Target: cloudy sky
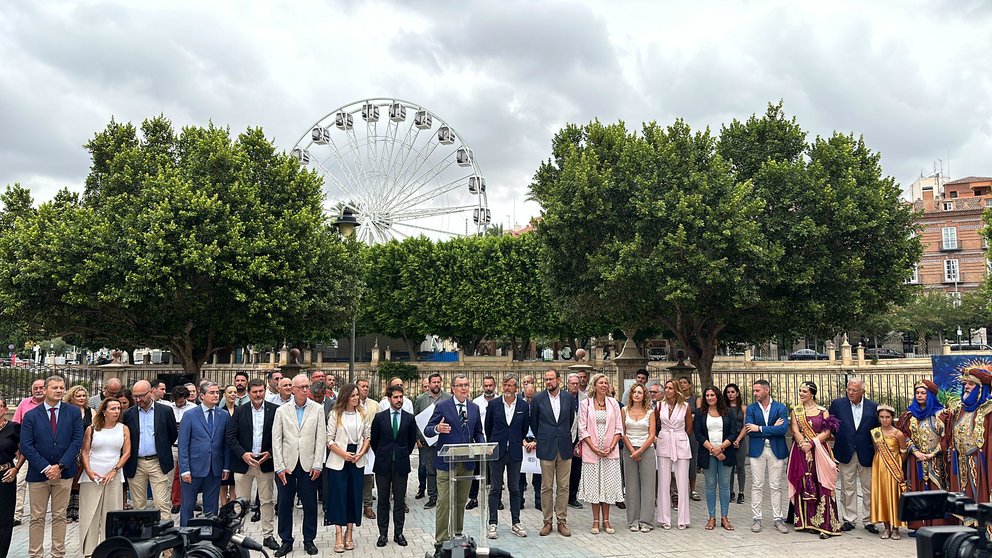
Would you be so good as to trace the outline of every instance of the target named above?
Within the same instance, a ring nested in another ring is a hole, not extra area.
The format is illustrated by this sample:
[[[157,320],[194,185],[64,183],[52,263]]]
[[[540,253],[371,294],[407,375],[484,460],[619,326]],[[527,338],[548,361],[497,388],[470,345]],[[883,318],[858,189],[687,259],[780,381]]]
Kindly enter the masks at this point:
[[[19,181],[43,201],[64,185],[79,191],[90,164],[82,145],[113,118],[134,122],[163,113],[177,125],[215,123],[238,130],[260,125],[281,149],[290,149],[315,121],[340,106],[371,97],[398,97],[425,106],[454,126],[473,148],[486,177],[494,222],[523,222],[540,210],[526,199],[528,184],[540,161],[549,157],[551,137],[564,123],[625,120],[631,127],[649,119],[667,123],[681,116],[695,127],[711,127],[764,110],[768,102],[783,99],[786,108],[812,136],[836,130],[863,134],[869,145],[882,153],[884,170],[906,187],[923,172],[929,174],[939,159],[952,178],[992,173],[992,2],[972,0],[866,2],[734,1],[705,2],[453,1],[86,2],[14,0],[0,4],[0,186]]]

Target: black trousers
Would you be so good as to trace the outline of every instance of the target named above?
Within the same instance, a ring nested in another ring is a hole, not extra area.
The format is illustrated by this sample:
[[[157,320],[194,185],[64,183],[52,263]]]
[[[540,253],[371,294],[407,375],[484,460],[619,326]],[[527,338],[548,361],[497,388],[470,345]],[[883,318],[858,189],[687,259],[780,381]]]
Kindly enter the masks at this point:
[[[405,522],[405,498],[409,474],[399,474],[391,473],[385,474],[375,473],[375,481],[377,489],[377,524],[380,536],[388,535],[389,510],[390,496],[392,496],[392,504],[394,531],[394,536],[402,534]]]
[[[569,490],[569,502],[577,502],[577,492],[580,484],[581,476],[582,459],[573,456],[571,463]]]
[[[303,503],[303,536],[305,542],[314,542],[317,532],[317,512],[316,481],[310,480],[310,472],[303,469],[301,465],[297,462],[295,470],[286,473],[287,485],[282,485],[277,476],[275,481],[278,489],[278,502],[279,506],[278,521],[278,532],[282,543],[292,545],[294,541],[293,532],[293,517],[295,509],[295,500],[298,493]]]
[[[13,521],[16,496],[16,481],[8,483],[0,483],[0,502],[5,502],[6,504],[0,507],[0,557],[6,557],[8,553],[12,537]]]

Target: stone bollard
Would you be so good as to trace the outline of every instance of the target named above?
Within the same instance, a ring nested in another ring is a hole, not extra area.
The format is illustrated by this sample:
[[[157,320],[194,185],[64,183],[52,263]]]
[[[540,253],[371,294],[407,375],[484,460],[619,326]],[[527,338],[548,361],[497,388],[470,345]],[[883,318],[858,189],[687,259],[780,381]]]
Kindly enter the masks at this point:
[[[951,345],[950,341],[945,339],[945,340],[942,346],[942,355],[950,355],[951,353]]]
[[[835,347],[832,341],[828,341],[825,348],[827,353],[828,359],[829,364],[835,364],[836,360]]]
[[[862,368],[865,364],[865,349],[860,341],[857,347],[857,352],[858,366]]]
[[[841,346],[841,353],[842,365],[846,366],[850,366],[853,364],[852,353],[852,348],[845,333]]]

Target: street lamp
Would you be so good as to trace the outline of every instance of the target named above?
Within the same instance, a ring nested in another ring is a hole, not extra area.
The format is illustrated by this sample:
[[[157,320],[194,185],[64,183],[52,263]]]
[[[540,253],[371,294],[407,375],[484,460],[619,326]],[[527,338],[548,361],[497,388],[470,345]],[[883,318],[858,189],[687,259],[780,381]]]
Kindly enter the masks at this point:
[[[343,239],[354,238],[355,230],[360,224],[354,214],[353,210],[349,206],[344,206],[338,218],[334,223],[337,227]],[[356,351],[355,343],[356,339],[357,303],[352,316],[350,336],[350,349],[349,360],[348,383],[354,383],[354,374]]]

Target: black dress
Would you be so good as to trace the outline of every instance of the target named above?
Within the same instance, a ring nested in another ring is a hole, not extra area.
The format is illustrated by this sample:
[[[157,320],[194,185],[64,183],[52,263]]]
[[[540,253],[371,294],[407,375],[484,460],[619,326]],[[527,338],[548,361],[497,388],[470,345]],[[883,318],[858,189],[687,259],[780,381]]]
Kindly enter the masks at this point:
[[[8,483],[0,482],[0,556],[7,556],[12,536],[13,520],[15,505],[16,481]],[[9,420],[0,431],[0,465],[9,465],[14,463],[19,443],[19,431],[20,425]],[[6,468],[0,475],[6,472]]]

